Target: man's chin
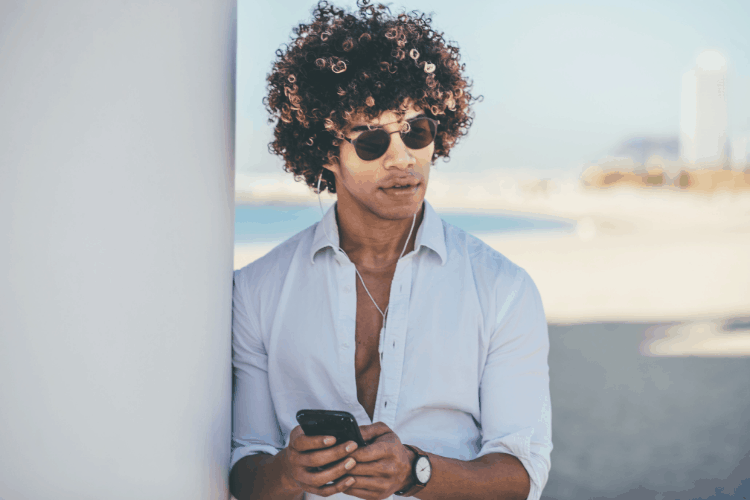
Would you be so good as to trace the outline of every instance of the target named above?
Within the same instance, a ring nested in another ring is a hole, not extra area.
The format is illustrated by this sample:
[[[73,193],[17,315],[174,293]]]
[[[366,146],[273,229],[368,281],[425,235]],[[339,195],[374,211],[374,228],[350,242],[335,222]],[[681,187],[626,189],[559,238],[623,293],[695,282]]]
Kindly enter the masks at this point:
[[[380,204],[378,214],[382,219],[397,221],[397,220],[412,219],[416,213],[418,217],[423,206],[424,198],[423,196],[419,196],[418,198],[408,203],[402,203],[390,205],[386,205]]]

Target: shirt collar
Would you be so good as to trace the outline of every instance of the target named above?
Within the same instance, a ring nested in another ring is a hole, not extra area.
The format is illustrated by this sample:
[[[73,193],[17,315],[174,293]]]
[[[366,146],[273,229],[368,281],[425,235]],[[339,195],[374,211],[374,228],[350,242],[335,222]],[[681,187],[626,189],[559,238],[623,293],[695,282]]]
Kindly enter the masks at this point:
[[[424,216],[417,233],[415,243],[417,251],[423,246],[433,250],[441,258],[441,265],[445,264],[447,257],[444,229],[442,221],[426,198],[424,202],[425,207]],[[311,263],[314,263],[314,258],[318,251],[329,246],[337,251],[339,244],[339,233],[336,221],[335,212],[336,202],[330,207],[316,227],[310,254]]]

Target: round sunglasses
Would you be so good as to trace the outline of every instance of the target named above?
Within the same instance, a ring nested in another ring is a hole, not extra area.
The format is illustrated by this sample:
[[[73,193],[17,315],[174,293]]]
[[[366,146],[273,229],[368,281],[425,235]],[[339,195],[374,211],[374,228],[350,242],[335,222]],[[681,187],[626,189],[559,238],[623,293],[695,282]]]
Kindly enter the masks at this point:
[[[353,145],[359,158],[366,161],[371,161],[379,158],[385,154],[390,145],[390,136],[395,133],[400,133],[403,142],[409,149],[421,149],[426,147],[434,141],[437,131],[437,127],[440,122],[425,116],[420,116],[406,121],[407,127],[399,131],[387,132],[381,128],[363,131],[356,139],[343,138]]]

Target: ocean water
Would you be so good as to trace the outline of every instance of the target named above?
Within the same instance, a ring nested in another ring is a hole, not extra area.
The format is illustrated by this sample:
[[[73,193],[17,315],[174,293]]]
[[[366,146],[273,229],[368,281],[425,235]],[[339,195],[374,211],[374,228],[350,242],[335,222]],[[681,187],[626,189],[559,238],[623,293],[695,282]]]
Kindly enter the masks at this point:
[[[277,241],[282,241],[290,237],[321,220],[322,214],[319,206],[250,206],[238,205],[235,210],[235,244],[244,244]],[[435,209],[439,216],[447,222],[477,236],[488,233],[506,232],[573,231],[575,227],[575,221],[539,217],[534,215],[503,212],[446,212]],[[323,206],[324,212],[329,207]]]

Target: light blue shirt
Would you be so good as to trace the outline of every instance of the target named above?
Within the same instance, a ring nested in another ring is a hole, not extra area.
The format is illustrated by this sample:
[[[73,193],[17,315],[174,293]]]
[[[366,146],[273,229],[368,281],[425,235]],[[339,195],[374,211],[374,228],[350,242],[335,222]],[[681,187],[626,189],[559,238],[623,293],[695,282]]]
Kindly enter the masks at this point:
[[[231,467],[243,457],[260,452],[275,454],[287,445],[299,409],[349,410],[361,425],[384,421],[404,442],[438,455],[466,461],[494,452],[516,455],[532,479],[529,499],[539,500],[548,477],[552,445],[548,363],[549,337],[541,300],[534,282],[525,271],[475,237],[441,220],[425,199],[425,214],[416,236],[415,249],[398,260],[391,288],[378,389],[372,422],[358,400],[355,373],[356,266],[341,252],[333,205],[321,221],[294,236],[243,269],[235,271],[233,298],[233,417]],[[344,493],[327,498],[356,498]],[[308,493],[305,498],[322,498]]]

